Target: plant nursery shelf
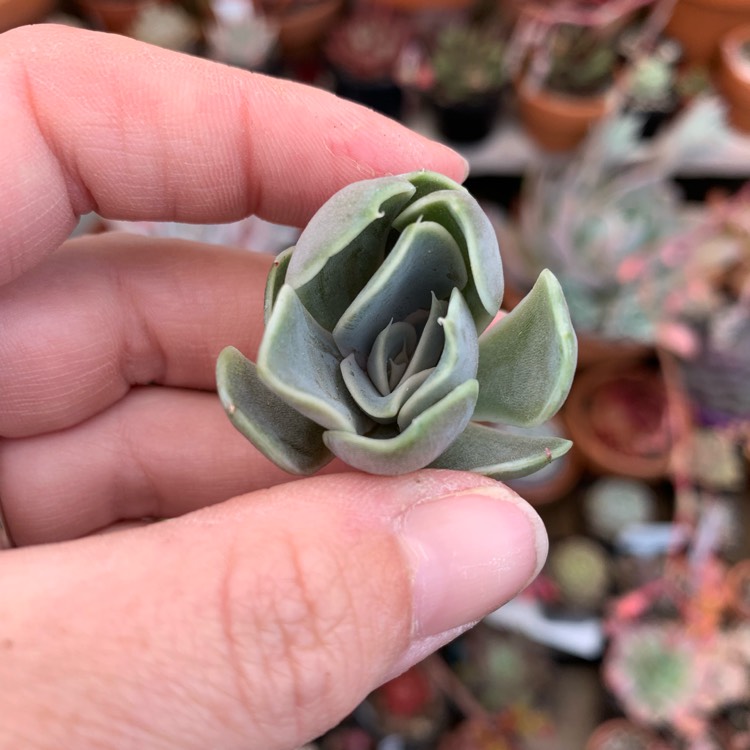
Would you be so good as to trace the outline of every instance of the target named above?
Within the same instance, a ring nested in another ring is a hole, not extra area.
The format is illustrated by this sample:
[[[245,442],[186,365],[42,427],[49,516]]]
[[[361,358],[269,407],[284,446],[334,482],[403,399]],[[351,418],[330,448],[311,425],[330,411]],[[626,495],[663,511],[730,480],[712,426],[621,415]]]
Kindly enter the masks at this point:
[[[469,161],[472,177],[522,174],[526,169],[544,159],[565,157],[545,155],[529,138],[517,122],[501,120],[486,139],[476,144],[452,144]],[[711,177],[750,180],[750,137],[728,128],[717,130],[711,141],[711,147],[684,160],[677,172],[677,177]],[[441,139],[427,113],[420,113],[406,123],[413,129],[433,139]],[[648,159],[650,148],[647,141],[632,154],[632,161]]]

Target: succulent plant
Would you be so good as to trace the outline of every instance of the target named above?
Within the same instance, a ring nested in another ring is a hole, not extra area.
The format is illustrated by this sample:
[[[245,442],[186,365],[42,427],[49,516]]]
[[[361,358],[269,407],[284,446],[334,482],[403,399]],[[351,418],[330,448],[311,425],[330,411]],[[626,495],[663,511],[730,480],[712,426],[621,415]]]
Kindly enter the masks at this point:
[[[220,12],[223,6],[217,5],[211,23],[207,24],[206,37],[210,57],[223,63],[251,70],[259,70],[264,68],[272,57],[278,41],[278,30],[268,18],[257,12],[252,2],[240,8],[233,8]]]
[[[332,28],[327,37],[324,49],[327,60],[334,69],[361,81],[378,81],[391,80],[396,73],[400,56],[410,35],[409,27],[403,18],[384,10],[367,7],[356,9]]]
[[[430,67],[432,71],[432,95],[436,100],[445,105],[471,101],[489,94],[498,96],[507,79],[505,63],[505,42],[501,32],[493,23],[486,26],[470,25],[446,25],[437,36],[430,54]]]
[[[180,5],[154,2],[144,7],[139,13],[129,30],[129,35],[138,40],[176,51],[191,51],[200,39],[200,27],[197,21]]]
[[[546,573],[557,589],[561,604],[567,609],[573,612],[587,613],[596,611],[601,608],[609,592],[611,584],[610,560],[604,548],[594,540],[581,536],[570,536],[552,545],[546,567]]]
[[[657,55],[640,58],[634,63],[628,89],[629,105],[642,110],[676,104],[675,84],[676,74],[674,66]]]
[[[656,520],[657,502],[656,493],[649,485],[642,481],[624,477],[606,476],[596,480],[585,493],[583,506],[584,516],[588,529],[598,538],[608,543],[613,544],[622,530],[634,524],[648,523]]]
[[[696,740],[707,733],[709,718],[721,708],[745,699],[750,688],[746,663],[739,657],[730,635],[718,634],[716,638],[700,639],[676,622],[654,622],[633,626],[616,634],[605,657],[603,668],[604,680],[630,719],[653,726],[668,727],[678,734]]]
[[[550,38],[548,70],[545,81],[545,87],[558,93],[574,96],[588,96],[601,94],[613,84],[617,60],[616,50],[610,37],[597,28],[573,24],[560,24],[555,29]]]
[[[750,390],[747,385],[750,374],[750,223],[748,219],[750,189],[745,188],[730,199],[717,202],[706,211],[697,225],[664,242],[659,252],[643,270],[642,304],[659,322],[658,331],[660,344],[681,358],[684,386],[704,421],[715,423],[745,419],[750,415]],[[648,280],[656,275],[663,277],[667,283],[660,290],[649,292]]]
[[[607,339],[626,339],[650,343],[654,342],[656,316],[643,299],[647,292],[657,301],[667,285],[667,274],[650,262],[663,244],[683,231],[685,223],[680,197],[670,178],[681,161],[709,144],[713,132],[722,125],[722,111],[715,101],[699,101],[679,115],[666,133],[657,138],[647,160],[632,158],[639,144],[638,117],[626,114],[607,121],[586,141],[577,158],[561,166],[548,162],[526,175],[521,201],[515,264],[519,286],[528,285],[541,268],[548,268],[560,278],[576,330]],[[649,274],[638,274],[632,269],[649,268]]]
[[[576,360],[576,341],[559,284],[550,272],[543,272],[531,292],[513,311],[488,328],[498,313],[503,290],[503,274],[496,236],[488,218],[465,188],[439,174],[424,171],[357,182],[342,189],[323,206],[304,229],[296,245],[279,256],[268,277],[265,305],[266,326],[255,365],[232,346],[222,351],[217,364],[217,391],[232,422],[262,453],[290,473],[313,474],[336,455],[355,468],[377,474],[400,474],[428,466],[476,471],[494,477],[512,477],[531,472],[568,451],[570,442],[559,438],[507,436],[481,422],[539,424],[556,412],[569,391]]]

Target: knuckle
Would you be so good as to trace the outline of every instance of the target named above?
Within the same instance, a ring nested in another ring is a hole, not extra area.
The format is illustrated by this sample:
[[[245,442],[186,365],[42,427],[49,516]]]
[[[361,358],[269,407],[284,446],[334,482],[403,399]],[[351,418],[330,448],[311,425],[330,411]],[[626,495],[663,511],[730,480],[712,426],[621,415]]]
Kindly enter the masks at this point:
[[[359,676],[364,656],[361,646],[367,624],[359,617],[353,598],[351,583],[337,551],[326,545],[300,541],[280,532],[271,543],[266,539],[263,546],[269,552],[261,561],[254,556],[252,571],[242,564],[242,551],[229,555],[222,582],[220,611],[227,663],[235,681],[235,691],[245,711],[268,722],[289,721],[289,704],[279,700],[280,695],[293,696],[295,708],[335,701],[339,680],[343,674]]]

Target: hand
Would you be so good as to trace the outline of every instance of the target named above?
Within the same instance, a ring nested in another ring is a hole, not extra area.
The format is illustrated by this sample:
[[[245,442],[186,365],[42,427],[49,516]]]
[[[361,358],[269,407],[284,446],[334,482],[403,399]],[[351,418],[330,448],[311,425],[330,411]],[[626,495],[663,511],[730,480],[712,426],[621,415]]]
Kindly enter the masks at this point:
[[[534,577],[546,555],[545,533],[534,511],[505,487],[475,475],[430,471],[389,479],[344,472],[291,482],[231,427],[212,391],[216,354],[232,343],[253,357],[262,331],[262,293],[269,257],[179,241],[106,234],[65,242],[79,215],[92,210],[110,218],[222,222],[254,213],[281,223],[302,223],[336,190],[355,179],[428,167],[462,180],[466,167],[456,154],[374,114],[319,91],[143,46],[125,38],[41,26],[15,30],[0,37],[0,227],[0,500],[17,549],[0,551],[0,748],[159,748],[240,750],[294,748],[336,723],[376,686],[419,660],[517,593]],[[145,517],[172,519],[106,534],[94,532]]]

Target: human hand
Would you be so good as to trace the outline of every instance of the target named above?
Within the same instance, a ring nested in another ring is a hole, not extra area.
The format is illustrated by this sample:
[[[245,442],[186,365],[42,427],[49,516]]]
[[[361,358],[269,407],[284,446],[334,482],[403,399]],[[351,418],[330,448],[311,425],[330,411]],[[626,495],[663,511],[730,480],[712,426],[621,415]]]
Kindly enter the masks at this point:
[[[220,222],[254,213],[281,223],[302,223],[339,187],[364,177],[428,168],[462,180],[465,166],[457,155],[357,106],[311,88],[265,78],[137,44],[128,39],[53,27],[31,27],[0,35],[0,180],[3,184],[0,218],[0,501],[17,549],[0,551],[0,748],[213,748],[246,750],[296,747],[339,721],[372,689],[436,649],[523,588],[537,572],[546,554],[546,535],[535,512],[502,485],[472,474],[426,471],[390,479],[345,472],[291,482],[232,428],[213,392],[215,355],[230,342],[252,356],[260,340],[264,283],[269,257],[177,241],[104,234],[64,243],[80,214],[94,210],[109,218]],[[103,535],[98,530],[146,517],[173,519]]]

